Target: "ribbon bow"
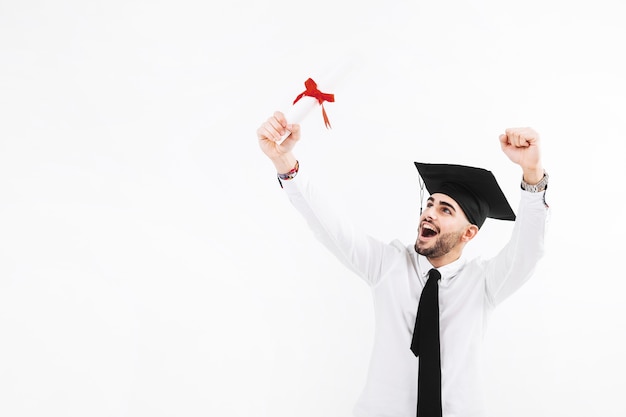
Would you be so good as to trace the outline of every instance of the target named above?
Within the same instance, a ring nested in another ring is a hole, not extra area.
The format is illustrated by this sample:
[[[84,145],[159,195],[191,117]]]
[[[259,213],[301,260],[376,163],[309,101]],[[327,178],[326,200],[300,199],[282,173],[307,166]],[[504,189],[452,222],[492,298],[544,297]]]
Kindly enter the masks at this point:
[[[305,81],[306,90],[297,96],[293,103],[294,104],[299,101],[302,97],[307,96],[315,98],[322,107],[322,112],[326,128],[330,128],[331,126],[323,105],[323,101],[334,102],[334,94],[324,93],[318,90],[316,82],[310,78]]]

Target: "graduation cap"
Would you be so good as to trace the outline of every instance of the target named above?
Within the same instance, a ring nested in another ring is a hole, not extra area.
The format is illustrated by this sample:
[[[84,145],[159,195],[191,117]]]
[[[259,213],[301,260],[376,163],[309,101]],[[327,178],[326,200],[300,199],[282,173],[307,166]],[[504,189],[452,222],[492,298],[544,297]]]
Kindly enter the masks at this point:
[[[491,171],[480,168],[461,165],[447,164],[431,164],[414,162],[423,181],[427,189],[430,194],[439,193],[445,194],[452,198],[460,206],[470,222],[480,228],[487,217],[503,220],[515,220],[515,215]]]

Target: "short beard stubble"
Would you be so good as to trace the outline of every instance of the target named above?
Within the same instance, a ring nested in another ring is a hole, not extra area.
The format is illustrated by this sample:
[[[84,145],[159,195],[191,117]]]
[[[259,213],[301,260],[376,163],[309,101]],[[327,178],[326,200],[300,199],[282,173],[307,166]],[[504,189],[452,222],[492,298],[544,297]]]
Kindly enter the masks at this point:
[[[418,249],[418,241],[415,245],[415,249],[417,253],[428,258],[438,258],[447,254],[458,243],[459,239],[463,232],[462,231],[458,232],[449,232],[445,234],[441,234],[437,239],[436,243],[431,248],[423,249]]]

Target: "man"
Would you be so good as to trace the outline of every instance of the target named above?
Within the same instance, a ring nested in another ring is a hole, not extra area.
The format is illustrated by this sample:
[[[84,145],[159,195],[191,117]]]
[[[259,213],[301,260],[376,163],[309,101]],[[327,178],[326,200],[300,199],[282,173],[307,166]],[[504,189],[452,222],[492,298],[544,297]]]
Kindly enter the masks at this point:
[[[301,135],[299,125],[289,124],[281,112],[276,112],[256,130],[260,147],[276,167],[279,181],[292,203],[306,219],[318,238],[345,264],[371,286],[375,307],[375,339],[366,384],[354,410],[355,417],[483,417],[487,415],[481,385],[483,335],[489,316],[498,304],[521,286],[532,274],[539,259],[543,256],[545,227],[548,215],[545,193],[548,178],[542,166],[539,135],[530,128],[507,129],[499,138],[502,150],[510,160],[522,168],[521,197],[516,217],[490,171],[466,166],[414,163],[430,194],[420,218],[415,244],[405,245],[398,241],[384,244],[351,227],[349,220],[337,216],[314,188],[292,152]],[[516,221],[510,241],[493,259],[464,259],[463,249],[476,235],[487,217]],[[291,134],[281,142],[288,130]]]

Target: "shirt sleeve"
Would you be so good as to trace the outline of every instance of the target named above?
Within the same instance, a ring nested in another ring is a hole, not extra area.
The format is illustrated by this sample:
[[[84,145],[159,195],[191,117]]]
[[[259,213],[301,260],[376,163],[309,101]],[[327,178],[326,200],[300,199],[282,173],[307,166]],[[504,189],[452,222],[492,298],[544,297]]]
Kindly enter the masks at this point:
[[[533,193],[522,190],[518,212],[510,241],[505,246],[494,258],[488,261],[486,276],[486,286],[487,296],[492,305],[496,306],[522,286],[533,274],[538,263],[544,254],[544,243],[549,214],[549,208],[545,202],[545,192]]]
[[[371,286],[375,286],[398,258],[400,249],[392,245],[384,243],[356,229],[348,216],[338,210],[337,205],[331,205],[309,180],[306,172],[301,166],[297,176],[288,181],[283,181],[283,188],[292,204],[305,219],[317,239],[337,257],[339,261],[362,278]]]

